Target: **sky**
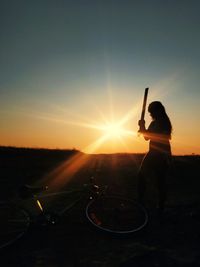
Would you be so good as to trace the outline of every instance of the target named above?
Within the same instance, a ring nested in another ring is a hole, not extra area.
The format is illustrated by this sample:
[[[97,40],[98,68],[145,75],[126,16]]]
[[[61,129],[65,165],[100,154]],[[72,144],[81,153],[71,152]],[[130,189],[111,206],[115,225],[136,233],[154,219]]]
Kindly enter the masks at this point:
[[[173,126],[173,132],[171,141],[173,154],[200,154],[200,127],[199,123],[200,107],[199,103],[200,95],[199,85],[200,81],[199,61],[200,57],[200,33],[199,29],[200,21],[200,2],[195,0],[55,0],[0,0],[0,145],[23,147],[71,149],[75,148],[88,153],[114,153],[119,152],[142,153],[148,151],[148,143],[142,137],[137,134],[144,91],[145,87],[149,87],[148,103],[155,100],[161,101],[165,107]],[[147,127],[151,120],[147,111],[145,117]]]

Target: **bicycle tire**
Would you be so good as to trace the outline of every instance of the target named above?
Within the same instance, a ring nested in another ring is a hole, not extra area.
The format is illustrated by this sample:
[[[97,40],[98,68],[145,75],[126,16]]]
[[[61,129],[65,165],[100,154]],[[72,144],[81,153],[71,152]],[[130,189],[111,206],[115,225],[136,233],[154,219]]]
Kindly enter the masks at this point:
[[[111,233],[116,234],[129,234],[134,233],[142,229],[147,225],[148,219],[148,214],[145,208],[141,204],[134,200],[120,196],[101,196],[92,200],[87,204],[86,209],[86,216],[90,223],[94,226],[100,230]]]
[[[9,203],[5,202],[1,202],[0,205],[0,249],[1,249],[10,245],[14,243],[24,235],[28,228],[30,224],[30,218],[27,212]]]

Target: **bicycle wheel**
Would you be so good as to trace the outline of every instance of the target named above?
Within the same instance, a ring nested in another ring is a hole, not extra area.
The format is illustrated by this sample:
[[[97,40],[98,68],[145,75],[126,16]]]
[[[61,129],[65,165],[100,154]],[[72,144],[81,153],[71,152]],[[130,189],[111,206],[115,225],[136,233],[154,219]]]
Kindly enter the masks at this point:
[[[136,232],[142,229],[147,224],[148,220],[148,215],[146,209],[141,205],[137,202],[131,199],[126,198],[119,196],[100,196],[99,198],[91,200],[88,204],[86,208],[86,215],[89,221],[96,227],[101,230],[112,233],[121,234],[128,234]]]
[[[10,245],[23,236],[30,224],[30,218],[27,213],[23,210],[19,208],[13,206],[8,203],[2,202],[0,204],[0,249],[9,245]]]

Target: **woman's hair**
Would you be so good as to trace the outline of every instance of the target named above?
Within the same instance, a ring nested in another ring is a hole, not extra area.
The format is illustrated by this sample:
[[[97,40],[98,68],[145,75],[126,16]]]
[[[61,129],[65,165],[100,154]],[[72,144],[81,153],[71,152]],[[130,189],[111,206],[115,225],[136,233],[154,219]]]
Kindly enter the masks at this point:
[[[163,128],[164,129],[171,135],[172,130],[172,126],[169,118],[165,110],[165,108],[162,104],[162,103],[158,101],[153,101],[155,102],[150,103],[148,107],[148,111],[151,115],[153,119],[159,121],[159,122]]]

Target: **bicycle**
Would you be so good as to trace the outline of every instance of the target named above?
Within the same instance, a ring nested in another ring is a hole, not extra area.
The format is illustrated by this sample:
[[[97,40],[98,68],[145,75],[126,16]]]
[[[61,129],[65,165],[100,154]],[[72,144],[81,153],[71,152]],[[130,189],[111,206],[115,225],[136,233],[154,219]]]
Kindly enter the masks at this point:
[[[65,214],[80,201],[85,195],[87,192],[88,198],[85,210],[85,216],[90,224],[97,229],[107,233],[110,233],[120,235],[124,235],[138,232],[146,226],[148,221],[148,214],[145,208],[135,200],[127,198],[121,195],[109,195],[107,192],[107,187],[99,186],[95,183],[95,179],[91,178],[91,184],[84,184],[83,188],[49,193],[47,187],[31,187],[26,185],[21,188],[20,193],[20,197],[23,199],[31,199],[37,208],[37,214],[31,214],[29,209],[8,201],[0,202],[0,214],[1,218],[0,225],[0,249],[9,246],[26,234],[31,225],[38,225],[42,226],[55,225],[59,220]],[[64,196],[66,197],[70,194],[74,194],[78,192],[78,197],[68,205],[64,205],[59,212],[55,212],[54,209],[50,209],[44,205],[43,200],[46,199]]]

